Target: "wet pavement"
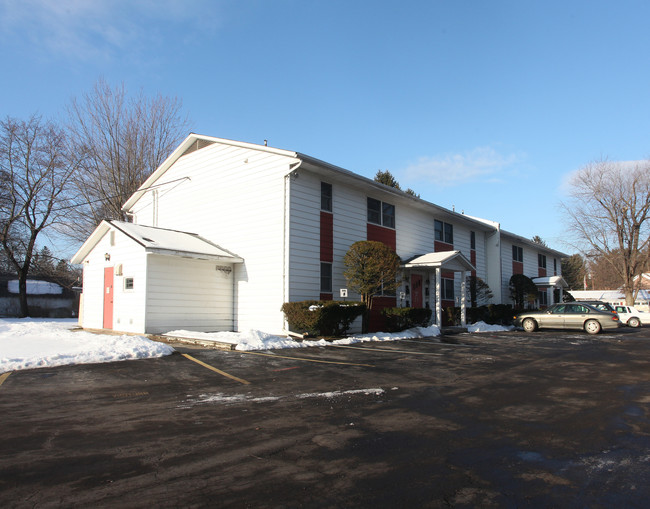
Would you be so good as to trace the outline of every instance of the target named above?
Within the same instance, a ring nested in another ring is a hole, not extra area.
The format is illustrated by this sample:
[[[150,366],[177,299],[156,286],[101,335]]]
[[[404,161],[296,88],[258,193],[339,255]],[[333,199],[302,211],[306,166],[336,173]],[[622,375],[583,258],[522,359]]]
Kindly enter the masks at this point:
[[[626,329],[596,336],[562,332],[457,334],[442,343],[424,339],[251,353],[206,350],[178,346],[178,354],[159,359],[12,372],[0,386],[0,505],[10,507],[382,507],[647,507],[650,496],[650,328]]]

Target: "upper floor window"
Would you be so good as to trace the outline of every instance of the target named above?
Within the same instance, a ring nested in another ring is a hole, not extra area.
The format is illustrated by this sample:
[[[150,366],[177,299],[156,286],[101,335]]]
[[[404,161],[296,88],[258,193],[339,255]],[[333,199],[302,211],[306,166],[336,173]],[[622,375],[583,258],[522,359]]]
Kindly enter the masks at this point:
[[[367,218],[368,222],[392,228],[395,228],[395,206],[372,198],[367,198]]]
[[[471,231],[470,234],[470,249],[475,250],[476,248],[476,236],[474,231]]]
[[[321,210],[332,212],[332,185],[328,183],[321,182]]]
[[[513,245],[512,248],[512,255],[513,261],[520,262],[524,263],[523,262],[523,248],[519,246]]]
[[[546,268],[547,266],[547,264],[546,255],[540,254],[538,254],[538,267],[542,268]]]
[[[435,219],[434,224],[435,236],[435,240],[444,242],[449,244],[453,244],[453,225],[448,223],[443,222]]]
[[[557,273],[557,259],[554,258],[553,261],[554,268],[554,272]]]

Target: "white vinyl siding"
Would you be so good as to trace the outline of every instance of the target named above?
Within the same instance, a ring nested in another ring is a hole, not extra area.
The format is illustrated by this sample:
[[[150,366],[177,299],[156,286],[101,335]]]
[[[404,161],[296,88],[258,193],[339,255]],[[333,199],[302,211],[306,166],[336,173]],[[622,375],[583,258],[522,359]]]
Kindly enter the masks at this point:
[[[227,270],[217,270],[217,265],[221,268],[232,268],[227,264],[206,260],[197,260],[151,254],[148,258],[146,330],[152,333],[166,332],[174,328],[198,331],[233,331],[233,273]]]
[[[167,186],[159,187],[158,226],[183,231],[195,232],[243,258],[245,264],[235,265],[236,295],[236,316],[235,331],[259,327],[260,323],[267,324],[267,332],[280,332],[283,327],[283,316],[280,308],[283,299],[284,187],[284,175],[290,172],[290,164],[297,162],[290,158],[257,150],[216,143],[179,158],[156,183],[177,181]],[[152,225],[151,193],[147,193],[133,208],[138,224]],[[320,209],[320,191],[315,206]]]
[[[146,269],[146,261],[144,249],[127,236],[118,231],[109,231],[99,242],[84,261],[83,266],[83,309],[81,319],[81,325],[86,328],[103,329],[104,303],[104,268],[122,266],[122,275],[114,275],[113,288],[113,330],[138,333],[145,333],[144,324],[146,285],[144,276]],[[134,289],[124,291],[124,277],[134,277]],[[110,242],[111,232],[114,234],[114,246]],[[110,254],[110,261],[105,260],[105,253]]]

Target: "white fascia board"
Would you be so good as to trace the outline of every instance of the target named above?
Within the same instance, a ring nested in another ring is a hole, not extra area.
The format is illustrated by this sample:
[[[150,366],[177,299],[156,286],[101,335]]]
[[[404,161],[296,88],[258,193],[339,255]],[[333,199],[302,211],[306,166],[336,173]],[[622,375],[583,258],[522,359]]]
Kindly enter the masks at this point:
[[[534,248],[540,251],[545,251],[545,252],[554,254],[557,258],[567,258],[570,256],[567,254],[534,242],[531,240],[516,234],[509,232],[505,230],[501,230],[501,234],[503,237],[507,237]]]
[[[231,256],[212,255],[212,254],[190,252],[170,249],[166,249],[146,248],[145,251],[148,254],[162,255],[195,259],[217,261],[225,263],[239,264],[245,262],[242,258]]]
[[[70,263],[75,264],[80,264],[92,250],[105,234],[110,230],[111,226],[107,221],[103,220],[74,255],[70,258]]]
[[[297,157],[296,153],[294,152],[261,145],[196,134],[191,132],[186,139],[181,143],[159,167],[152,173],[132,196],[126,201],[122,207],[122,211],[126,212],[130,211],[135,204],[146,191],[157,181],[161,178],[164,174],[185,152],[193,143],[200,140],[205,141],[265,152],[293,158]]]

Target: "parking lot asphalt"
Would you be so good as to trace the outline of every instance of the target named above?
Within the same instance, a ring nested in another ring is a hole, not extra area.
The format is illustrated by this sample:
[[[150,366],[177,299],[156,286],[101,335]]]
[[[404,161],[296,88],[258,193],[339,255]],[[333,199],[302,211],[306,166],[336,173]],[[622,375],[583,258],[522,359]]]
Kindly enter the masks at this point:
[[[20,371],[5,377],[0,386],[0,506],[13,507],[459,507],[646,507],[650,496],[650,327],[596,335],[553,331],[462,334],[446,337],[443,342],[428,339],[244,353],[177,346],[178,353],[165,358]]]

